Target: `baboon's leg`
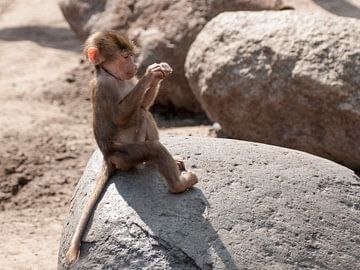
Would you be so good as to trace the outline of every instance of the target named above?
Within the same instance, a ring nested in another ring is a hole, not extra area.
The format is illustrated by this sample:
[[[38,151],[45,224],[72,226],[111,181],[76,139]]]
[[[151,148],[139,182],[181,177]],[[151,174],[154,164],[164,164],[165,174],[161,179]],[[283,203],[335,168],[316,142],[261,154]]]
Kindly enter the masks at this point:
[[[159,141],[146,141],[146,142],[124,145],[118,145],[114,146],[114,150],[111,155],[111,159],[117,168],[131,168],[143,162],[149,162],[155,165],[163,176],[164,176],[167,182],[170,192],[175,193],[180,193],[192,187],[198,181],[196,175],[191,172],[187,172],[180,175],[180,171],[176,162],[164,146]]]
[[[146,111],[144,112],[147,124],[146,131],[146,140],[149,141],[159,141],[159,134],[157,125],[152,115],[149,111]]]

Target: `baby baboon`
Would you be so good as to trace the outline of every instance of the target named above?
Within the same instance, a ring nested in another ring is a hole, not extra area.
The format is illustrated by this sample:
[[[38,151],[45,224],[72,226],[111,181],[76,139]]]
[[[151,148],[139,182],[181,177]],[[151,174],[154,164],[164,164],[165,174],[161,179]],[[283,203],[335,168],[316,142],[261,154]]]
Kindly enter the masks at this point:
[[[103,31],[91,35],[84,44],[84,52],[91,63],[95,66],[96,76],[91,83],[91,91],[93,111],[93,130],[96,141],[104,157],[103,168],[97,179],[95,188],[83,210],[82,214],[66,256],[67,262],[72,262],[78,259],[82,235],[86,227],[89,218],[97,201],[109,178],[118,170],[126,171],[144,162],[154,165],[166,179],[170,193],[180,193],[192,187],[198,180],[196,175],[189,171],[181,173],[179,169],[183,167],[182,161],[177,163],[168,151],[159,141],[159,136],[157,126],[149,110],[156,97],[160,82],[173,71],[167,63],[154,63],[147,68],[145,73],[139,80],[133,89],[128,81],[136,75],[137,68],[133,61],[135,46],[128,38],[115,31]]]

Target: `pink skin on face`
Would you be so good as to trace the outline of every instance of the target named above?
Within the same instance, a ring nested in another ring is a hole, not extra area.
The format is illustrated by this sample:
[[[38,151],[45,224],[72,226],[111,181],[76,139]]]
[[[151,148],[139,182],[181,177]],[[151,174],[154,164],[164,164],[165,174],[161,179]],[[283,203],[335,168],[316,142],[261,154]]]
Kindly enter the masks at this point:
[[[114,61],[108,62],[103,63],[104,68],[105,68],[118,77],[122,80],[128,80],[134,77],[137,71],[137,67],[134,62],[133,59],[133,55],[130,53],[121,53]]]
[[[137,67],[135,64],[133,60],[133,55],[129,53],[125,53],[121,54],[120,58],[122,62],[123,63],[119,63],[120,65],[119,69],[120,69],[123,74],[125,78],[123,79],[130,79],[134,77],[137,71]]]

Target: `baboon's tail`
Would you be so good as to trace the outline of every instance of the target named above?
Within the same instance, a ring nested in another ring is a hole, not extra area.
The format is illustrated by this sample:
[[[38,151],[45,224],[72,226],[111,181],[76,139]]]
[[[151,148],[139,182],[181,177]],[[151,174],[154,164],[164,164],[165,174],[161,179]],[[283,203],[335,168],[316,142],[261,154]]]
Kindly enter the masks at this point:
[[[80,251],[81,239],[93,210],[106,184],[110,174],[109,169],[110,169],[105,162],[104,162],[100,173],[96,180],[95,188],[87,202],[82,212],[79,222],[77,226],[74,234],[69,248],[65,258],[67,263],[73,263],[78,259]]]

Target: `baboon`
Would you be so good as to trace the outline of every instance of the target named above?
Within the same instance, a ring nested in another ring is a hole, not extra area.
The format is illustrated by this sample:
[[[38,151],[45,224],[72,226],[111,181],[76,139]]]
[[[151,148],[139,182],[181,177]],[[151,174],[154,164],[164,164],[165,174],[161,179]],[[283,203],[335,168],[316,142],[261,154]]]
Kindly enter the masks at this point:
[[[181,161],[177,162],[160,142],[157,126],[149,110],[156,97],[161,81],[173,71],[167,63],[154,63],[147,68],[145,73],[139,80],[136,85],[132,88],[128,81],[134,77],[137,71],[137,67],[134,63],[133,58],[136,47],[127,37],[115,31],[102,31],[91,35],[84,44],[84,52],[91,64],[95,66],[95,78],[91,83],[91,96],[93,111],[93,130],[96,142],[103,155],[103,164],[101,174],[97,177],[95,188],[84,208],[66,256],[67,263],[74,262],[78,258],[82,236],[90,216],[109,178],[114,174],[116,170],[127,171],[144,162],[156,167],[166,180],[170,193],[180,193],[192,187],[198,180],[194,172],[186,171]]]

